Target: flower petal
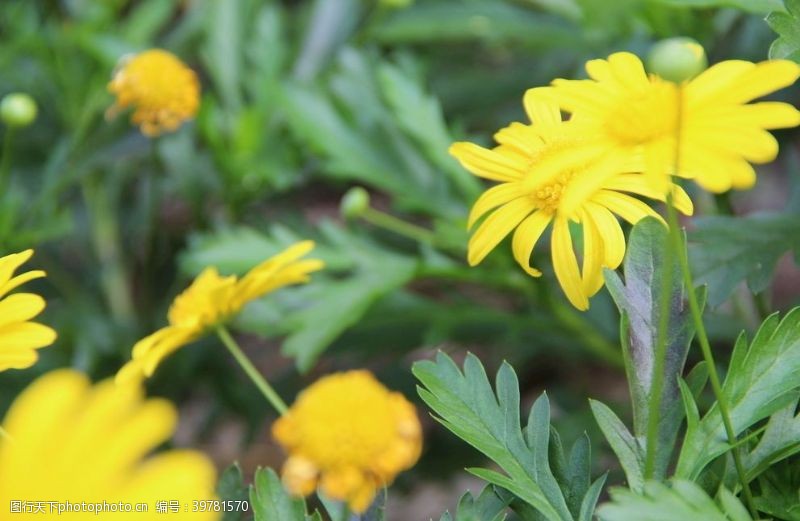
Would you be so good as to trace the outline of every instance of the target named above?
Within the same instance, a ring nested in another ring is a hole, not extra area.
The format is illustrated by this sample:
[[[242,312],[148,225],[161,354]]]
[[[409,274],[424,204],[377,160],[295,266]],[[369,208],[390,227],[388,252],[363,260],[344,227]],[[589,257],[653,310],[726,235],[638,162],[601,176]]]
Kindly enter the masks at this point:
[[[582,281],[572,243],[568,221],[563,218],[555,218],[554,225],[551,250],[554,270],[557,278],[568,300],[579,310],[586,310],[589,306],[588,299],[584,291]]]
[[[468,246],[468,262],[472,267],[481,262],[492,249],[496,246],[529,214],[535,209],[535,205],[530,198],[518,198],[495,211],[483,222],[470,239]]]
[[[512,181],[520,179],[528,166],[524,162],[468,142],[457,142],[450,146],[449,153],[454,157],[468,170],[477,176],[496,181]]]
[[[541,272],[530,266],[530,257],[537,241],[552,220],[552,215],[542,211],[536,211],[521,223],[515,232],[512,241],[512,249],[514,258],[527,274],[536,277],[541,276]]]

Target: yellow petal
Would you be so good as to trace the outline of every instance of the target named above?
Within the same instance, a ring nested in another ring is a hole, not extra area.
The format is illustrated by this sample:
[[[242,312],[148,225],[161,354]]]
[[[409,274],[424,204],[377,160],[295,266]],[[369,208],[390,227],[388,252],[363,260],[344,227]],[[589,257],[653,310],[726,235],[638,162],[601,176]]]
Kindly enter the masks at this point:
[[[603,285],[603,281],[602,270],[605,258],[603,239],[599,234],[594,221],[589,214],[583,212],[581,223],[583,228],[583,251],[582,284],[583,292],[589,297],[595,294]]]
[[[568,300],[579,310],[586,310],[589,306],[588,299],[584,291],[576,257],[574,252],[567,219],[555,218],[552,240],[552,257],[555,274]]]
[[[485,213],[499,206],[506,204],[515,199],[526,195],[527,193],[519,183],[503,183],[489,189],[482,194],[474,204],[469,214],[467,228],[471,229],[477,220],[481,218]]]
[[[520,179],[526,170],[527,164],[522,161],[481,147],[472,143],[464,142],[457,142],[450,146],[449,153],[454,157],[468,170],[477,176],[496,181],[514,181]]]
[[[615,270],[622,263],[626,248],[625,237],[618,220],[607,208],[592,202],[588,202],[586,206],[586,213],[593,219],[599,233],[604,243],[604,266]]]
[[[666,200],[665,193],[661,192],[654,188],[650,182],[641,174],[621,174],[614,177],[605,183],[604,188],[609,190],[627,192],[643,196],[664,202]],[[693,211],[693,204],[687,193],[679,186],[673,184],[673,206],[685,215],[692,215]]]
[[[0,300],[0,332],[3,326],[17,322],[25,322],[37,316],[45,307],[45,302],[43,298],[35,294],[23,293],[11,295],[4,299]]]
[[[492,249],[496,246],[529,214],[536,208],[533,202],[530,198],[522,198],[512,201],[494,212],[483,222],[470,239],[468,246],[468,262],[472,267],[481,262]]]
[[[21,348],[36,349],[50,345],[56,340],[56,332],[51,328],[47,326],[33,322],[23,322],[10,324],[0,327],[0,349],[17,349]]]
[[[630,196],[623,194],[606,190],[600,190],[593,198],[593,202],[603,206],[615,214],[621,217],[632,224],[636,223],[644,217],[651,216],[656,218],[663,222],[663,218],[654,210],[643,202]]]
[[[530,257],[537,241],[549,224],[552,219],[551,215],[542,211],[535,211],[521,223],[514,233],[512,244],[513,255],[515,259],[525,272],[532,276],[537,277],[541,275],[540,271],[530,266]]]
[[[523,104],[526,112],[531,122],[536,126],[556,126],[560,124],[562,120],[559,106],[553,99],[547,96],[543,96],[543,88],[531,89],[526,91],[523,97]]]

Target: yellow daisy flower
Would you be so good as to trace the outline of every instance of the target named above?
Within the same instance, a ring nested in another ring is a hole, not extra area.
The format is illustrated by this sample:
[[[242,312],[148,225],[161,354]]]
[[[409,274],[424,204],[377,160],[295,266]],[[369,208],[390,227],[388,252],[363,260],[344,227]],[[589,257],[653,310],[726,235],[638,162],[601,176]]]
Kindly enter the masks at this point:
[[[581,127],[562,121],[558,105],[532,90],[524,96],[525,109],[534,125],[513,124],[494,135],[500,146],[488,150],[472,143],[461,142],[451,145],[450,152],[467,169],[475,175],[501,183],[489,189],[475,202],[468,220],[470,229],[481,217],[489,214],[471,237],[468,247],[468,263],[475,267],[513,230],[512,250],[516,261],[530,276],[539,277],[541,272],[530,266],[530,257],[535,245],[549,225],[553,223],[551,250],[555,274],[569,301],[582,311],[589,307],[588,299],[603,286],[602,267],[617,269],[623,258],[626,244],[623,232],[615,215],[633,224],[647,216],[660,217],[652,208],[630,194],[665,201],[665,195],[653,189],[639,172],[643,166],[633,158],[620,158],[606,153],[603,147],[585,138]],[[583,261],[579,269],[569,222],[579,223],[583,231]],[[680,187],[673,185],[674,206],[686,215],[693,212],[692,202]]]
[[[7,434],[0,437],[0,505],[14,520],[57,519],[80,521],[103,519],[154,520],[156,501],[177,500],[181,506],[178,512],[169,514],[170,520],[219,520],[219,513],[186,512],[183,507],[193,501],[214,499],[216,472],[208,458],[197,452],[186,450],[171,450],[145,459],[146,455],[168,439],[176,428],[177,412],[169,402],[158,399],[145,400],[141,388],[132,386],[119,387],[107,380],[93,387],[85,376],[72,370],[57,370],[40,377],[15,399],[2,425]],[[148,512],[135,512],[138,504],[148,507]],[[69,512],[68,505],[83,510]],[[84,510],[91,504],[93,511]]]
[[[135,108],[130,122],[139,126],[143,134],[152,137],[167,131],[174,131],[185,121],[193,118],[198,110],[200,89],[196,73],[171,53],[158,49],[151,49],[123,59],[114,74],[107,89],[117,97],[116,102],[109,110],[109,116],[113,116],[117,113],[129,107]]]
[[[311,495],[319,484],[325,496],[347,502],[354,512],[362,513],[369,507],[378,489],[391,483],[397,474],[413,466],[420,456],[422,439],[421,427],[414,406],[399,393],[389,391],[367,371],[359,370],[330,375],[322,378],[302,392],[288,412],[273,424],[273,435],[290,455],[281,471],[284,484],[293,495],[302,496]]]
[[[19,293],[8,295],[11,291],[28,281],[45,276],[45,272],[40,270],[30,271],[14,276],[14,272],[34,254],[31,249],[0,258],[0,371],[11,369],[22,369],[32,366],[38,359],[37,349],[51,345],[56,340],[56,332],[50,327],[30,321],[43,311],[46,305],[44,299],[38,295],[29,293]]]
[[[754,185],[756,178],[752,163],[766,163],[775,159],[779,144],[767,130],[800,126],[800,111],[787,103],[773,102],[747,103],[794,83],[800,75],[800,65],[786,60],[765,61],[757,64],[736,60],[725,61],[712,66],[690,81],[674,83],[646,73],[641,60],[630,52],[613,53],[607,60],[591,60],[585,65],[590,80],[555,79],[551,87],[544,88],[575,121],[585,125],[587,134],[597,137],[600,143],[623,156],[641,155],[650,178],[656,188],[666,191],[667,173],[693,179],[706,190],[719,193],[732,189],[747,189]],[[675,170],[676,143],[679,152],[677,173]]]
[[[132,359],[116,374],[119,383],[151,376],[161,361],[179,348],[200,338],[211,328],[228,320],[241,311],[247,303],[284,286],[308,282],[310,273],[322,268],[324,263],[315,259],[300,259],[314,248],[313,241],[303,241],[292,246],[255,267],[240,279],[235,276],[220,276],[215,267],[206,268],[185,291],[176,297],[168,313],[169,325],[137,342],[132,351]]]

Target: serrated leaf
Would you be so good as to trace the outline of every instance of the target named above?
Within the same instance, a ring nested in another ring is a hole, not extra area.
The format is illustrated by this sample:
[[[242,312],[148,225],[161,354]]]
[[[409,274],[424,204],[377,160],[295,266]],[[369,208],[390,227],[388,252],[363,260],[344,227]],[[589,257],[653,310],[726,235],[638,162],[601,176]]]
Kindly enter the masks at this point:
[[[800,219],[795,215],[788,213],[761,213],[744,217],[714,216],[694,219],[694,228],[689,234],[689,257],[696,284],[709,286],[708,303],[714,308],[724,302],[742,281],[746,281],[753,293],[760,293],[769,286],[776,263],[786,252],[793,251],[800,256]]]
[[[496,494],[493,486],[490,485],[485,487],[478,497],[474,498],[470,492],[465,493],[460,499],[457,506],[455,518],[447,511],[440,517],[440,521],[504,521],[506,517],[505,512],[510,500],[503,500]]]
[[[766,427],[757,444],[751,451],[743,456],[743,464],[747,471],[747,478],[752,480],[767,469],[770,465],[794,455],[800,451],[800,412],[797,412],[798,400],[795,401],[773,414],[767,423]]]
[[[612,501],[601,506],[598,510],[598,516],[601,521],[641,521],[645,520],[674,521],[701,520],[706,521],[752,521],[744,506],[732,494],[723,492],[720,506],[697,485],[688,481],[674,481],[671,486],[655,481],[646,483],[643,493],[639,494],[627,489],[611,489]]]
[[[786,314],[781,321],[776,313],[766,319],[749,345],[743,335],[737,340],[722,391],[727,399],[733,431],[737,436],[760,421],[796,401],[800,387],[800,308],[796,308]],[[712,460],[728,451],[729,447],[718,406],[716,402],[695,428],[688,428],[675,473],[680,479],[697,479],[700,473]]]
[[[305,503],[302,499],[292,498],[284,489],[280,479],[272,469],[266,468],[259,468],[256,472],[253,484],[250,488],[250,503],[254,516],[254,521],[306,521],[314,518],[309,518],[306,513]]]
[[[219,479],[217,486],[217,493],[222,501],[245,501],[249,498],[247,486],[244,483],[241,469],[238,463],[234,463],[224,470]],[[220,521],[243,521],[248,514],[241,510],[225,511]]]
[[[787,59],[800,62],[800,1],[796,0],[784,0],[785,10],[781,10],[777,9],[766,17],[766,23],[780,36],[770,45],[769,54],[770,59]]]
[[[644,485],[644,452],[638,441],[611,409],[601,402],[590,399],[590,405],[595,419],[609,444],[619,460],[627,479],[629,487],[635,491],[641,490]]]
[[[640,221],[631,231],[624,263],[625,284],[615,272],[610,270],[605,271],[606,285],[622,315],[621,336],[634,415],[634,433],[637,438],[645,439],[647,434],[653,376],[653,369],[656,365],[656,348],[659,336],[658,328],[662,318],[662,305],[663,281],[667,273],[671,271],[671,285],[667,290],[669,294],[669,316],[667,328],[662,380],[663,385],[658,426],[658,445],[655,462],[655,477],[664,478],[683,416],[677,380],[683,371],[694,329],[689,312],[686,290],[683,284],[677,254],[672,256],[672,266],[666,266],[665,246],[669,240],[668,231],[662,223],[651,217]]]
[[[435,361],[415,362],[412,371],[422,385],[417,389],[420,396],[433,411],[443,425],[498,464],[505,473],[484,469],[469,469],[469,471],[485,480],[511,492],[535,508],[548,520],[571,521],[575,519],[566,502],[563,491],[551,470],[549,461],[550,425],[549,401],[544,394],[533,405],[524,433],[520,423],[520,401],[517,377],[512,368],[504,363],[499,370],[496,379],[496,392],[492,388],[482,365],[474,355],[468,353],[462,372],[448,356],[440,352]]]

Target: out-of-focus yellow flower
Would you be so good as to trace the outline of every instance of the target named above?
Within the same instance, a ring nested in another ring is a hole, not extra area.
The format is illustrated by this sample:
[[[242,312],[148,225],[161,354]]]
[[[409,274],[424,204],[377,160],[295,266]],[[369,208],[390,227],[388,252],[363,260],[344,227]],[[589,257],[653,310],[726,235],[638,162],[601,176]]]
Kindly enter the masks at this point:
[[[640,59],[631,53],[614,53],[606,60],[590,60],[585,66],[591,80],[555,80],[552,87],[544,88],[575,121],[585,125],[585,133],[597,137],[602,145],[622,156],[641,155],[650,181],[656,189],[666,192],[670,174],[695,180],[704,189],[718,193],[732,189],[747,189],[754,185],[756,178],[752,163],[764,163],[774,160],[778,151],[777,140],[766,130],[800,126],[800,112],[787,103],[773,102],[747,103],[794,83],[800,75],[800,65],[786,60],[765,61],[757,64],[737,60],[725,61],[712,66],[690,81],[674,83],[646,73]],[[676,155],[678,168],[675,172]]]
[[[215,326],[223,323],[238,313],[247,303],[284,286],[308,282],[310,273],[320,269],[325,265],[318,259],[300,259],[314,248],[313,241],[303,241],[292,246],[255,267],[240,279],[235,276],[220,276],[215,267],[206,268],[183,293],[176,297],[168,313],[169,325],[137,342],[132,351],[132,359],[119,372],[116,379],[119,383],[151,376],[160,362],[166,357],[181,347],[198,339]]]
[[[12,511],[11,518],[23,520],[59,519],[81,521],[102,519],[153,520],[157,501],[177,500],[181,506],[178,512],[169,514],[170,519],[211,521],[220,518],[216,512],[186,512],[182,506],[193,501],[214,499],[215,468],[203,454],[186,450],[172,450],[144,459],[146,455],[170,437],[176,427],[177,415],[173,406],[162,399],[145,400],[140,387],[130,386],[118,387],[108,380],[93,387],[84,375],[71,370],[58,370],[41,377],[28,387],[13,403],[3,423],[7,435],[0,437],[0,503],[5,512]],[[14,504],[19,501],[28,502],[20,513],[15,513]],[[147,505],[148,512],[135,512],[137,503]],[[85,511],[71,512],[65,510],[68,505]],[[127,511],[129,504],[134,511]]]
[[[309,495],[319,486],[328,497],[347,502],[352,510],[358,513],[364,512],[372,501],[378,489],[391,483],[397,474],[413,466],[420,456],[422,439],[421,428],[414,406],[399,393],[389,391],[367,371],[360,370],[330,375],[322,378],[302,392],[288,412],[273,424],[273,436],[290,453],[281,474],[288,491],[299,496]]]
[[[153,137],[167,131],[174,131],[184,122],[194,117],[198,109],[200,92],[199,83],[195,72],[174,55],[164,50],[152,49],[123,59],[114,74],[107,89],[117,97],[116,102],[109,110],[110,117],[129,107],[133,107],[132,123],[139,126],[143,134]]]
[[[37,349],[49,346],[56,338],[56,332],[50,327],[30,321],[43,311],[46,305],[44,299],[38,295],[29,293],[19,293],[8,295],[13,290],[28,281],[45,276],[45,272],[40,270],[29,271],[15,276],[14,272],[34,254],[31,249],[0,258],[0,371],[11,369],[22,369],[32,366],[38,359]]]
[[[562,122],[558,105],[532,90],[525,94],[524,105],[533,125],[514,124],[498,132],[494,137],[500,145],[490,150],[465,141],[451,145],[450,153],[475,175],[502,183],[487,190],[474,204],[467,223],[470,228],[484,215],[489,214],[471,237],[468,247],[468,263],[473,266],[478,264],[513,230],[512,248],[515,259],[530,276],[538,277],[542,272],[530,266],[530,257],[535,245],[549,225],[553,223],[551,250],[555,274],[570,302],[581,311],[589,307],[588,299],[603,286],[602,267],[616,269],[622,261],[626,247],[624,235],[615,214],[632,224],[647,216],[660,217],[652,208],[630,194],[665,201],[665,196],[652,188],[640,173],[643,165],[636,158],[615,156],[586,138],[581,128],[570,122]],[[579,223],[583,231],[583,262],[580,270],[574,249],[570,222]],[[673,185],[674,206],[686,215],[693,212],[692,202],[680,187]]]

